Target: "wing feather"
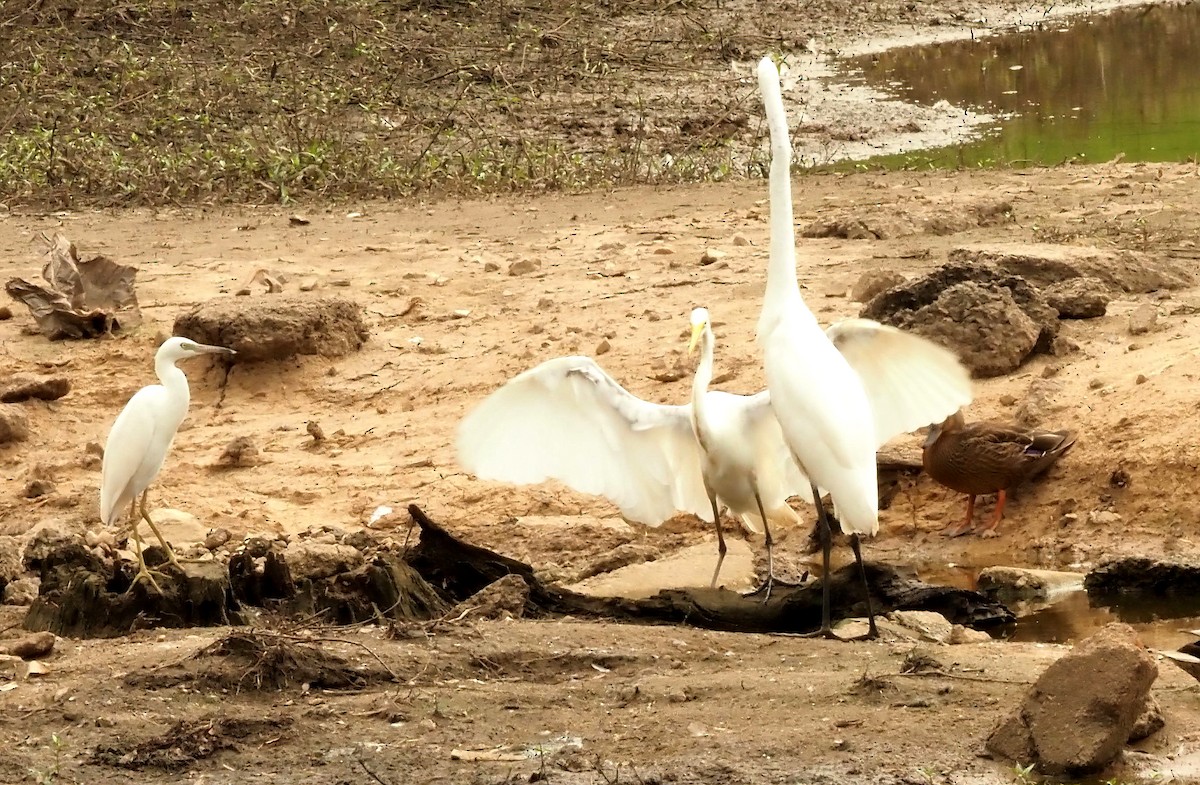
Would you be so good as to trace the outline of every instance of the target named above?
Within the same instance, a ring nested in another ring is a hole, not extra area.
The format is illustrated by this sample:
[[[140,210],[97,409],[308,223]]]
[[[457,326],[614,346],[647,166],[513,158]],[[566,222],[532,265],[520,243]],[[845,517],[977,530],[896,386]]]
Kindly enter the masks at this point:
[[[106,440],[102,464],[102,477],[100,493],[100,513],[102,522],[110,525],[121,511],[117,509],[118,503],[128,503],[125,492],[151,450],[157,425],[154,415],[154,404],[161,386],[152,385],[143,388],[134,394],[115,420]]]
[[[897,435],[943,420],[971,401],[972,395],[969,373],[954,353],[924,338],[866,319],[846,319],[830,326],[825,333],[859,376],[874,413],[877,441],[880,446]]]
[[[764,503],[769,508],[777,506],[792,496],[799,496],[808,504],[814,503],[810,480],[797,464],[784,438],[781,428],[771,407],[769,392],[763,391],[747,398],[746,407],[749,430],[748,436],[759,458],[756,467],[756,477]]]
[[[671,406],[649,403],[627,391],[590,358],[575,356],[552,359],[520,374],[494,392],[466,416],[460,424],[456,443],[460,465],[480,478],[528,485],[553,478],[580,492],[603,496],[619,507],[626,519],[655,526],[681,510],[710,519],[710,506],[702,482],[700,449],[691,428],[691,405]]]

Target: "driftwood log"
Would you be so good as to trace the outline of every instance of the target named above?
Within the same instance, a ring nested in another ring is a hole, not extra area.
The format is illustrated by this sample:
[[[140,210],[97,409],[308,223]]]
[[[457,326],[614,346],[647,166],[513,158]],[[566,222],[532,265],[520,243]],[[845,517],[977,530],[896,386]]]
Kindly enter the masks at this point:
[[[518,574],[531,587],[526,612],[532,616],[567,614],[645,623],[678,623],[729,631],[760,632],[808,632],[820,627],[822,590],[820,581],[774,591],[769,602],[722,589],[668,590],[646,599],[598,598],[543,584],[529,565],[461,540],[424,514],[415,504],[407,509],[421,530],[420,541],[407,560],[429,583],[455,601],[464,600],[506,574]],[[896,610],[924,610],[940,612],[951,622],[979,628],[995,627],[1015,621],[1007,607],[976,592],[927,584],[903,576],[888,565],[866,564],[872,599],[878,614]],[[861,583],[852,564],[832,574],[832,618],[837,619],[866,615]]]

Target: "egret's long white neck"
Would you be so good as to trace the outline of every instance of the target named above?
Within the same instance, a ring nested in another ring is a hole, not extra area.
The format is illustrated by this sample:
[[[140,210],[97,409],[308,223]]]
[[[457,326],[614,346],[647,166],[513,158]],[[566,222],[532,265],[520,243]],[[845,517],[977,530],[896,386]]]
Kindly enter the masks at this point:
[[[714,363],[714,348],[715,340],[711,327],[706,325],[701,335],[700,350],[700,360],[693,378],[692,390],[694,410],[699,414],[704,407],[704,398],[712,379]]]
[[[175,365],[175,360],[160,355],[155,357],[155,371],[160,382],[170,393],[168,399],[178,415],[182,419],[190,403],[190,391],[186,376],[182,370]]]
[[[769,128],[771,159],[769,182],[770,210],[770,250],[766,291],[758,327],[759,334],[770,328],[775,320],[785,313],[806,314],[816,321],[803,301],[796,278],[796,268],[794,218],[790,178],[790,164],[792,153],[777,68],[769,57],[765,57],[758,65],[758,79]]]

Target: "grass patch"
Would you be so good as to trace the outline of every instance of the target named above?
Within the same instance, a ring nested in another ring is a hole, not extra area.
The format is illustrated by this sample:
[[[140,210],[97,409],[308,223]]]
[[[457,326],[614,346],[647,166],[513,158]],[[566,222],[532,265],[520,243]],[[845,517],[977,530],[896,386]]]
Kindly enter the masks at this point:
[[[804,41],[793,15],[750,2],[631,0],[570,4],[541,0],[400,0],[248,0],[238,2],[155,0],[102,3],[90,0],[0,2],[0,46],[12,54],[0,66],[0,103],[11,110],[0,121],[0,197],[8,203],[62,207],[230,202],[285,202],[307,198],[380,198],[435,192],[520,192],[714,180],[762,173],[765,161],[755,86],[734,76],[727,63]]]

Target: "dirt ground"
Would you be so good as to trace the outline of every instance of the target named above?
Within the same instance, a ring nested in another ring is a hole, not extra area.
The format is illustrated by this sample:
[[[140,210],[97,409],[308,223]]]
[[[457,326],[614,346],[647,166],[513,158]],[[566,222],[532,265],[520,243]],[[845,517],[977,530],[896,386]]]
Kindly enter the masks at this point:
[[[240,536],[365,525],[377,506],[416,504],[460,534],[569,581],[626,542],[660,558],[713,540],[702,524],[682,516],[656,531],[625,525],[606,502],[549,485],[522,489],[475,481],[455,466],[453,430],[466,409],[517,372],[556,355],[589,353],[635,394],[664,403],[687,400],[690,373],[667,383],[652,378],[683,360],[689,309],[705,304],[715,318],[719,388],[751,393],[764,385],[753,338],[768,255],[764,181],[525,199],[305,206],[308,225],[293,225],[285,208],[0,214],[0,271],[33,279],[40,268],[41,233],[65,232],[87,257],[98,252],[135,266],[146,324],[130,335],[85,343],[50,343],[26,329],[32,322],[22,310],[0,325],[0,373],[65,373],[74,389],[57,403],[20,403],[30,420],[30,440],[0,449],[0,534],[23,535],[42,522],[95,532],[99,462],[91,452],[133,391],[153,380],[151,356],[178,314],[209,298],[238,290],[259,267],[286,275],[291,293],[305,279],[363,304],[373,336],[360,352],[341,358],[234,367],[229,377],[198,360],[188,366],[193,406],[151,497],[151,506],[179,509]],[[1061,647],[995,642],[929,649],[945,668],[932,676],[899,674],[913,643],[847,644],[669,628],[623,627],[566,620],[450,624],[391,641],[377,628],[318,631],[323,646],[379,679],[359,689],[288,688],[277,693],[185,682],[169,686],[144,675],[206,647],[226,630],[142,632],[118,641],[63,641],[39,679],[0,683],[1,782],[392,783],[406,782],[973,783],[1018,781],[1010,764],[979,758],[986,733]],[[1079,444],[1042,484],[1012,501],[996,539],[944,538],[938,530],[961,515],[964,500],[922,478],[881,514],[881,533],[865,547],[869,559],[921,566],[1017,564],[1083,569],[1113,555],[1197,557],[1196,415],[1200,288],[1115,297],[1105,317],[1062,325],[1078,351],[1030,360],[1018,373],[979,382],[971,418],[1011,418],[1033,384],[1050,381],[1045,425],[1077,429]],[[926,272],[962,246],[1043,243],[1130,250],[1190,268],[1200,256],[1200,167],[1114,164],[1044,170],[799,176],[794,183],[797,224],[848,214],[915,229],[879,240],[800,239],[798,253],[805,298],[824,322],[858,313],[846,291],[868,269]],[[1124,771],[1187,777],[1200,748],[1197,684],[1165,662],[1154,690],[1168,722]],[[999,198],[1012,202],[1014,222],[924,231],[925,221]],[[214,466],[226,444],[245,435],[262,451],[259,465],[233,469]],[[452,751],[539,746],[547,755],[518,761],[461,760]],[[1144,301],[1158,306],[1157,329],[1131,337],[1128,314]],[[785,566],[802,563],[803,531],[778,546]],[[0,639],[16,638],[23,608],[4,607]],[[33,476],[53,478],[50,495],[24,497]],[[510,263],[539,261],[534,272],[509,276]],[[305,426],[317,421],[328,438],[315,445]],[[710,247],[728,254],[717,264],[699,264]]]

